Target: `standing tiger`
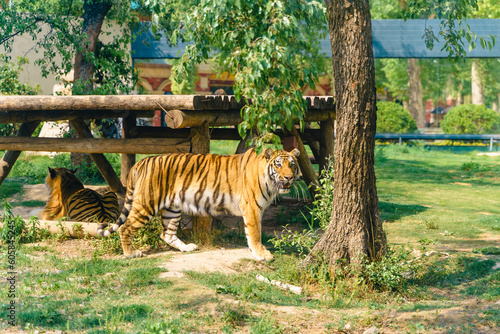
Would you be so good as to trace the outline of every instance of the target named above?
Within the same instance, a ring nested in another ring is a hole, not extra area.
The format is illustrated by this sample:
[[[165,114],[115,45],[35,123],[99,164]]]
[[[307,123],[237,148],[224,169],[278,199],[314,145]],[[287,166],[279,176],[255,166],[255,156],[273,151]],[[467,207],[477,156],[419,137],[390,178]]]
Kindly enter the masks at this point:
[[[231,214],[237,216],[243,216],[248,246],[257,260],[269,260],[274,258],[261,242],[261,221],[263,213],[278,193],[287,193],[291,185],[300,175],[296,157],[300,154],[297,148],[290,152],[267,149],[259,155],[252,149],[243,154],[228,155],[178,153],[149,157],[141,160],[133,166],[128,177],[126,200],[117,224],[104,231],[108,224],[104,223],[98,227],[98,235],[108,236],[119,229],[124,255],[128,257],[140,257],[142,253],[132,248],[131,239],[135,232],[156,214],[161,212],[163,227],[162,239],[169,245],[182,251],[192,251],[198,247],[194,244],[184,244],[176,235],[182,212],[193,215],[210,215]]]
[[[85,188],[75,175],[77,169],[71,170],[64,168],[50,168],[46,180],[46,184],[50,191],[49,199],[44,209],[40,214],[40,219],[47,220],[56,220],[63,217],[67,217],[73,221],[86,222],[96,221],[100,223],[106,222],[111,220],[115,221],[119,213],[118,202],[116,194],[110,191],[102,195],[91,189]]]

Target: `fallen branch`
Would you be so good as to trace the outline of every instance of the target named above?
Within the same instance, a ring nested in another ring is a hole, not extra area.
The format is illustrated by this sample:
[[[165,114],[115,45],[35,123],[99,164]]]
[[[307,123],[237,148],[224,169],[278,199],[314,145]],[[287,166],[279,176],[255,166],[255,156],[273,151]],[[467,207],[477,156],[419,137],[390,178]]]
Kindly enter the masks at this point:
[[[283,290],[289,290],[294,293],[297,294],[301,294],[303,290],[301,287],[296,286],[281,282],[282,281],[271,280],[259,274],[255,276],[258,281],[259,281],[273,285]]]

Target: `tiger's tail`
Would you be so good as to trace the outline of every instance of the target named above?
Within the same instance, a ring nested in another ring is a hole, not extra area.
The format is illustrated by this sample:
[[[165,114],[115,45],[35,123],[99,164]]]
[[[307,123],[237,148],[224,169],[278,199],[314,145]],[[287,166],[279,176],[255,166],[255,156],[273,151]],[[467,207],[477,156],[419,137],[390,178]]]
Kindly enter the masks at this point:
[[[130,212],[131,206],[132,206],[134,190],[133,183],[129,183],[130,185],[127,190],[125,201],[119,218],[113,226],[106,230],[103,230],[108,226],[108,222],[104,222],[98,226],[97,231],[97,235],[107,237],[118,230],[125,222]]]

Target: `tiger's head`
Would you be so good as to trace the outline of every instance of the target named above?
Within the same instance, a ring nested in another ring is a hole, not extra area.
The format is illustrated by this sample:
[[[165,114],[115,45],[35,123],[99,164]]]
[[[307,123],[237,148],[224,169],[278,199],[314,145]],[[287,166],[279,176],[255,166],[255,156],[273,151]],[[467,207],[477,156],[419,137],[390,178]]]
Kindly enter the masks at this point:
[[[264,154],[268,162],[267,166],[269,177],[276,186],[280,194],[284,194],[288,193],[293,182],[298,179],[300,173],[297,158],[301,152],[296,148],[290,152],[279,150],[267,149]]]
[[[62,192],[63,197],[65,192],[69,192],[74,190],[83,188],[83,185],[74,174],[76,173],[77,169],[72,170],[64,168],[52,168],[48,167],[49,171],[45,183],[51,192],[58,191]]]

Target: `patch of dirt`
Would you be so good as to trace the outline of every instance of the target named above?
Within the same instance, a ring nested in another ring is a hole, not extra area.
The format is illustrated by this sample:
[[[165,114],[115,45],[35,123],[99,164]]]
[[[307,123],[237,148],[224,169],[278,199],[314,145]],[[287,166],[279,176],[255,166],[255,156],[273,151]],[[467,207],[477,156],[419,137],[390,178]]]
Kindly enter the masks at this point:
[[[252,260],[253,258],[251,251],[247,248],[228,249],[222,248],[218,250],[198,252],[186,253],[187,254],[178,253],[171,259],[160,266],[168,270],[168,272],[162,273],[159,277],[184,277],[184,271],[214,272],[216,271],[228,274],[237,273],[233,266],[237,263],[244,259]]]

